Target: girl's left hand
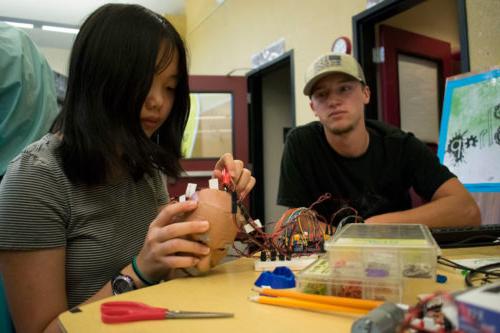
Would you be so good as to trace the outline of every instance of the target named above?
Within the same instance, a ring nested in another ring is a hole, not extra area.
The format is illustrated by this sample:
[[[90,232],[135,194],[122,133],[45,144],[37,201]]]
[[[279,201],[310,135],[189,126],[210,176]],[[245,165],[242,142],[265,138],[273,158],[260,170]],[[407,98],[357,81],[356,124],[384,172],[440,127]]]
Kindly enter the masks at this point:
[[[232,154],[226,152],[219,160],[216,164],[213,173],[214,178],[219,179],[219,182],[222,183],[222,171],[225,167],[231,176],[232,181],[234,185],[234,189],[238,194],[240,200],[242,200],[247,196],[254,186],[256,182],[255,178],[251,174],[250,170],[244,167],[244,163],[240,160],[234,160]]]

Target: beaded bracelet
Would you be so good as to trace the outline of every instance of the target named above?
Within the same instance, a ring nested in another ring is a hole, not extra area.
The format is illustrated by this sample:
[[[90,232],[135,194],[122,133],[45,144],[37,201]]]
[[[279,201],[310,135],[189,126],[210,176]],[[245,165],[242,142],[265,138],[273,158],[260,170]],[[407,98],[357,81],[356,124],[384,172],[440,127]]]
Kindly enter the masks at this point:
[[[142,282],[144,284],[148,286],[154,285],[159,283],[159,281],[155,282],[152,282],[145,278],[141,271],[139,269],[137,265],[137,256],[134,256],[133,260],[132,261],[132,267],[134,272],[137,276]]]

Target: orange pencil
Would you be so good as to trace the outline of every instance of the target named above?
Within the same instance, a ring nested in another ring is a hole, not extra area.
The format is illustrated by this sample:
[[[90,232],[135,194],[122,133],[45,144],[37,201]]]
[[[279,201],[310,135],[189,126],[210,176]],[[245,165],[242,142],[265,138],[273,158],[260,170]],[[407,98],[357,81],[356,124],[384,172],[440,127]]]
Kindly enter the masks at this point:
[[[370,310],[363,309],[346,307],[342,306],[333,305],[322,303],[312,302],[295,299],[284,297],[250,296],[249,300],[259,303],[264,304],[274,305],[286,307],[296,308],[308,310],[330,312],[336,312],[352,314],[357,315],[363,315],[367,314]]]
[[[360,309],[371,310],[381,305],[383,302],[379,301],[371,300],[342,297],[334,296],[318,295],[302,293],[290,290],[279,289],[263,288],[258,288],[256,287],[253,289],[263,295],[285,297],[307,301],[312,302],[327,304],[346,307],[351,308],[356,308]]]

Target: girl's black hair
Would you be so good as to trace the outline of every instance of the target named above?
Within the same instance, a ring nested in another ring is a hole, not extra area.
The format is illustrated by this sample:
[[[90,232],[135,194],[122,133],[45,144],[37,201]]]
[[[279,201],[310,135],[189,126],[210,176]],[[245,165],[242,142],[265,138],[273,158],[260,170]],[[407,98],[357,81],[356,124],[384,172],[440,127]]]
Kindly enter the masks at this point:
[[[66,98],[54,129],[63,133],[62,142],[58,150],[61,156],[65,173],[71,181],[90,185],[106,183],[116,172],[127,171],[136,181],[146,173],[151,175],[156,167],[169,176],[178,176],[182,169],[180,163],[182,138],[189,114],[189,88],[185,46],[178,32],[164,17],[138,5],[108,4],[99,8],[87,18],[75,40],[71,54]],[[173,106],[168,118],[150,140],[141,128],[140,113],[155,74],[160,73],[170,64],[177,51],[178,57],[178,79]]]

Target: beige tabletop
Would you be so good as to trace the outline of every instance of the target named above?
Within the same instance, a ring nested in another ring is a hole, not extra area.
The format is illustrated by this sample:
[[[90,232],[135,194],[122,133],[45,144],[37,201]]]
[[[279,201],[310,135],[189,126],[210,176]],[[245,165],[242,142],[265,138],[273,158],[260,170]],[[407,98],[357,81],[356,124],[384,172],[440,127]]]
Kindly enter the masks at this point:
[[[326,331],[343,332],[350,332],[351,323],[358,317],[321,313],[254,303],[248,301],[248,297],[255,294],[251,289],[260,272],[253,271],[253,259],[243,258],[219,266],[207,276],[178,279],[106,299],[80,307],[81,312],[72,313],[66,312],[59,316],[61,327],[68,332],[181,332],[230,332],[234,333],[255,332],[301,332],[305,331],[320,332]],[[188,319],[147,321],[121,324],[105,324],[100,321],[100,303],[110,300],[138,301],[154,306],[169,308],[173,310],[233,312],[235,318],[207,319]],[[448,276],[448,281],[444,284],[438,284],[427,279],[413,279],[409,282],[405,282],[403,301],[408,304],[414,304],[418,294],[429,293],[439,290],[453,291],[465,288],[464,280],[458,271],[438,265],[438,273]],[[493,247],[477,247],[443,250],[443,256],[452,259],[500,256],[500,246]]]

